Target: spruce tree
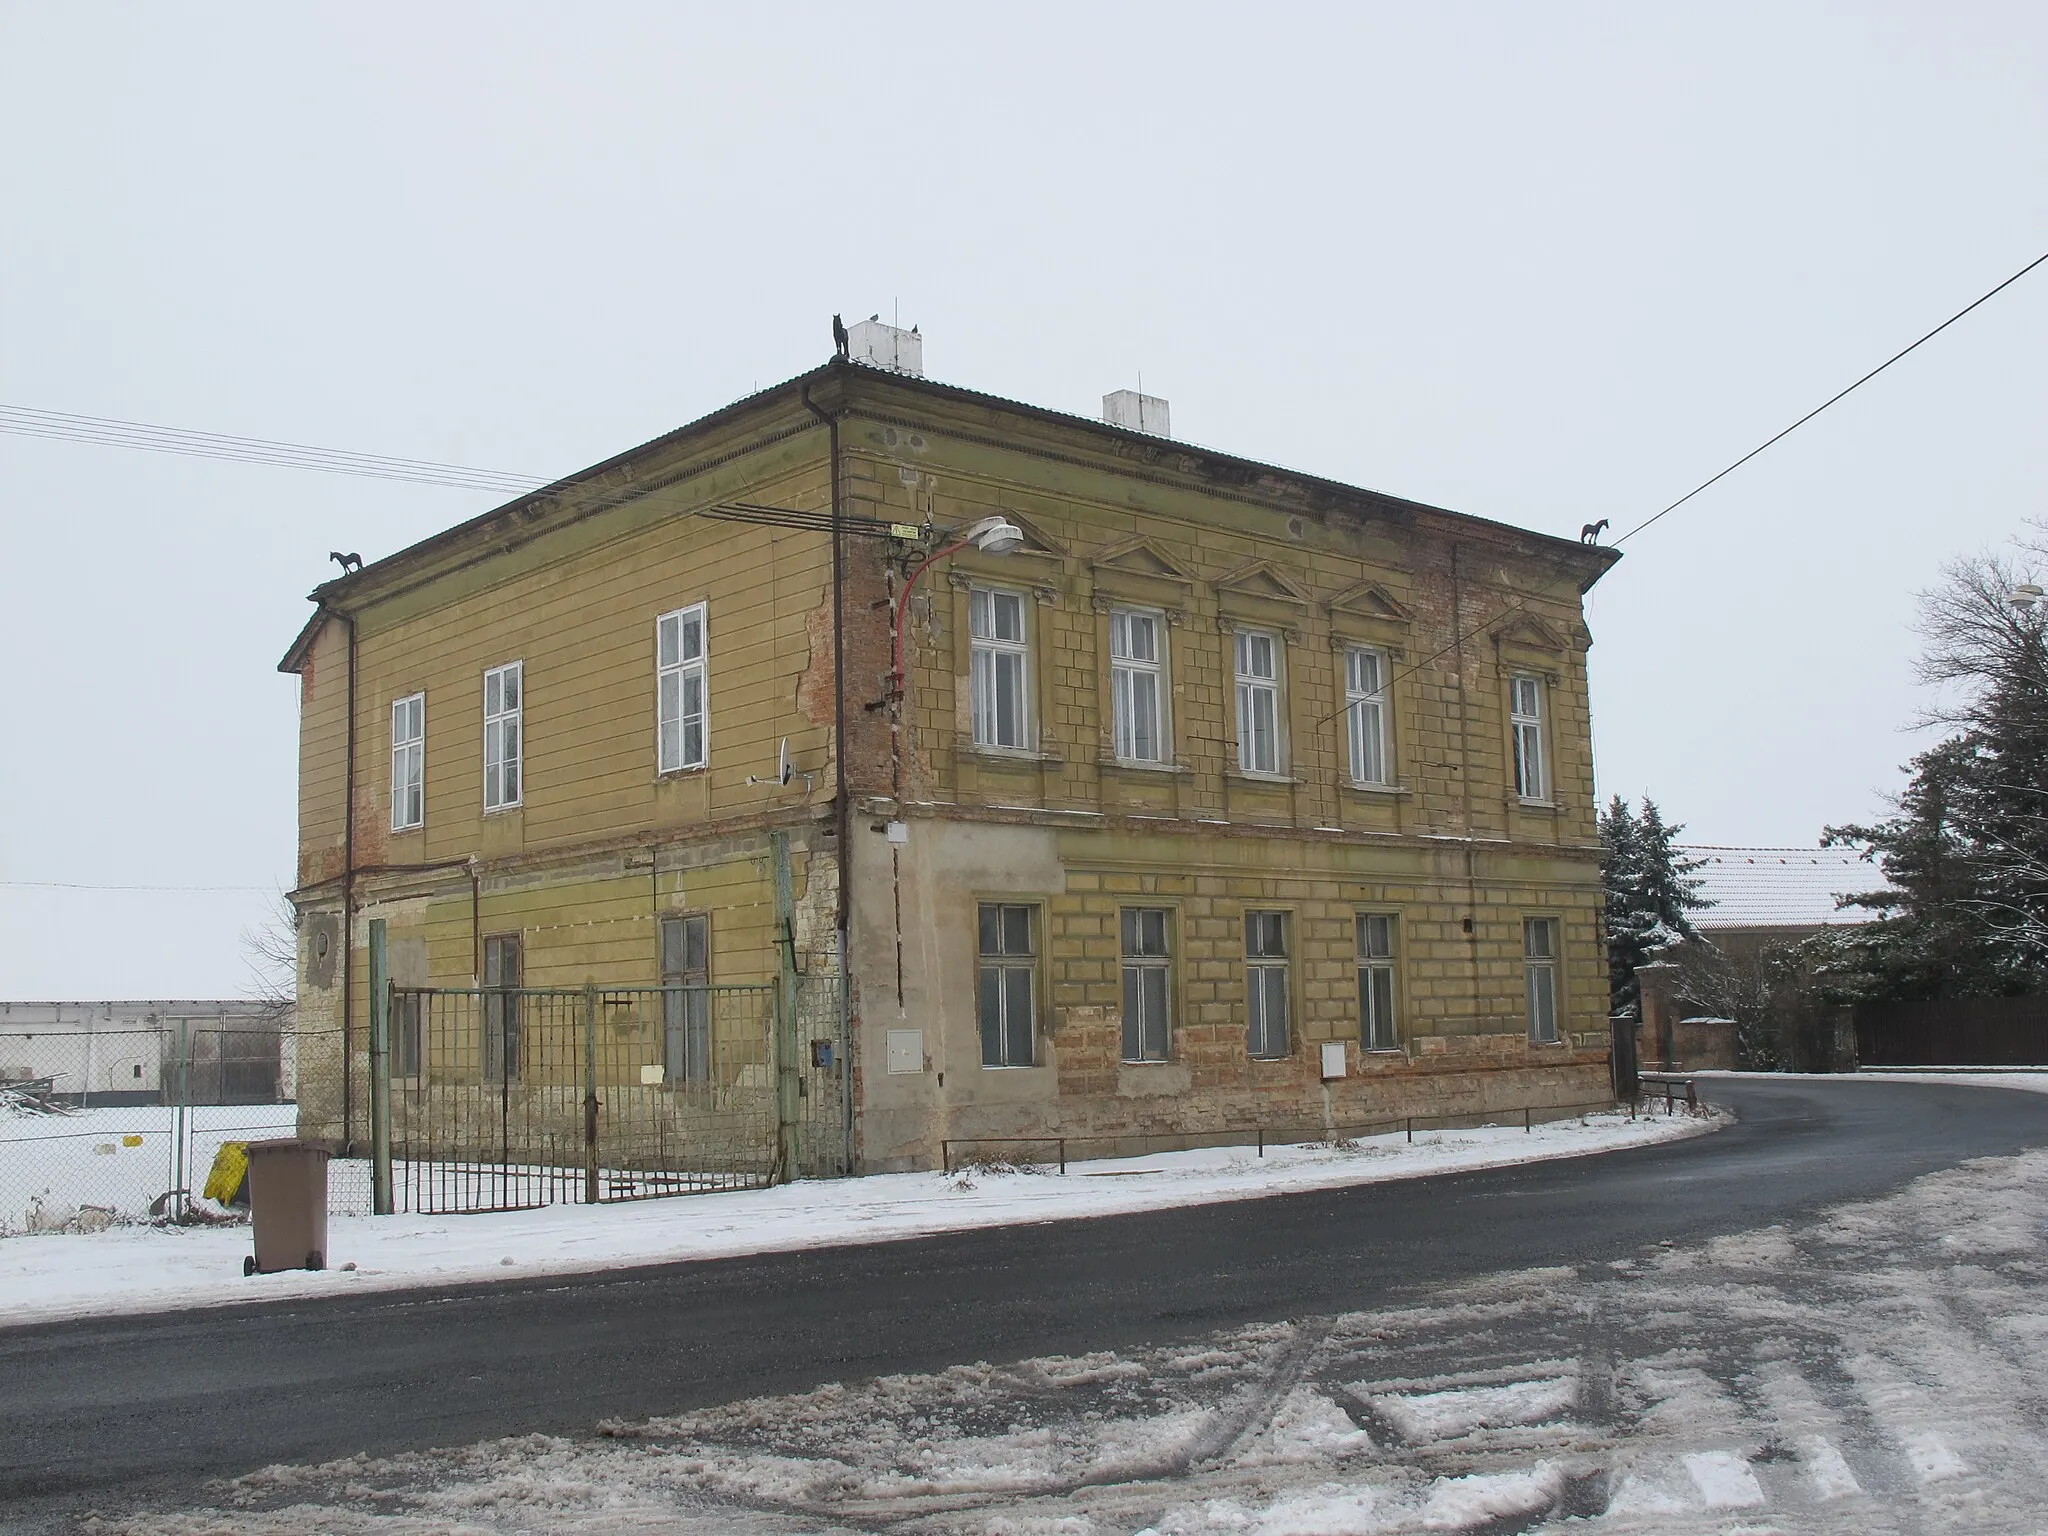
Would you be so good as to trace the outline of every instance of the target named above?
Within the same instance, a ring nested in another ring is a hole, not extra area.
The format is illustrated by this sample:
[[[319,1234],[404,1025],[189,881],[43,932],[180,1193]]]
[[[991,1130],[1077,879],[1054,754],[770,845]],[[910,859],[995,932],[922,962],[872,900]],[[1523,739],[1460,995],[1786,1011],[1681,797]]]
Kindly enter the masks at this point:
[[[1704,861],[1683,856],[1674,845],[1683,827],[1666,825],[1655,803],[1646,796],[1638,814],[1617,794],[1598,821],[1604,851],[1611,1013],[1640,1017],[1640,993],[1635,971],[1669,945],[1698,937],[1688,914],[1709,904],[1698,894],[1701,882],[1693,873]]]

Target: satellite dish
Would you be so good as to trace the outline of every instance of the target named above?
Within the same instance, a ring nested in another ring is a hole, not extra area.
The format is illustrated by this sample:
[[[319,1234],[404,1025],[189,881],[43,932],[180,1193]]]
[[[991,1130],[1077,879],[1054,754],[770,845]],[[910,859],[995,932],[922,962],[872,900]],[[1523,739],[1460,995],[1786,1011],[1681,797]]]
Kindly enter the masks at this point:
[[[788,738],[783,737],[780,744],[778,759],[778,782],[786,786],[792,778],[793,770],[789,752]]]

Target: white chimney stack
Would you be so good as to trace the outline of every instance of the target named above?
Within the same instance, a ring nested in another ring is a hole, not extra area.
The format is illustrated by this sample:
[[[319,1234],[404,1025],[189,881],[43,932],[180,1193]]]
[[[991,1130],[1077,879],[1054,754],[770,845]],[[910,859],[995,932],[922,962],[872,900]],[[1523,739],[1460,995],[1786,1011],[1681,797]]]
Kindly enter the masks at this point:
[[[1169,405],[1166,399],[1126,389],[1103,396],[1103,420],[1110,425],[1162,437],[1171,437]]]
[[[923,376],[921,335],[915,326],[907,331],[881,322],[877,316],[848,326],[849,354],[852,361],[917,377]]]

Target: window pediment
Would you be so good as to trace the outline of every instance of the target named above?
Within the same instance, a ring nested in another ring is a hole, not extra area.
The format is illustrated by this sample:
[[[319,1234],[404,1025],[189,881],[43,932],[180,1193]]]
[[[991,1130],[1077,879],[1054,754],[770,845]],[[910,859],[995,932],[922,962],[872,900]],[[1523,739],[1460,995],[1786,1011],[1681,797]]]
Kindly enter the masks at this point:
[[[1299,580],[1269,561],[1256,559],[1238,567],[1214,583],[1220,612],[1224,614],[1298,625],[1300,617],[1311,605],[1309,593]]]
[[[1087,562],[1093,589],[1099,595],[1129,599],[1168,608],[1184,608],[1194,583],[1174,557],[1152,540],[1139,535],[1104,548]]]
[[[1323,605],[1330,618],[1333,641],[1363,641],[1383,645],[1398,653],[1413,627],[1413,615],[1383,584],[1364,580],[1332,596]]]

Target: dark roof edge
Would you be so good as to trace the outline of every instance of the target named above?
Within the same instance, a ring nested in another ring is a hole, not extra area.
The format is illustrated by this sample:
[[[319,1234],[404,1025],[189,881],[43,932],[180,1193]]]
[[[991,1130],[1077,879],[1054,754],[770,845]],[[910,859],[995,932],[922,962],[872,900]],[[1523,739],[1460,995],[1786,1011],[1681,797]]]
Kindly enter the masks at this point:
[[[308,598],[321,606],[279,663],[279,671],[299,672],[323,614],[337,612],[328,599],[343,599],[369,574],[461,541],[465,536],[521,504],[574,489],[648,453],[674,445],[692,435],[730,423],[776,397],[799,392],[830,376],[869,377],[906,391],[1004,411],[1070,428],[1080,428],[1107,440],[1171,449],[1345,497],[1366,497],[1396,507],[1481,525],[1537,541],[1591,567],[1579,587],[1583,593],[1622,557],[1619,551],[1343,482],[1178,440],[1163,438],[1078,415],[919,377],[876,369],[836,357],[808,371],[754,393],[577,472],[531,490],[358,569],[315,587]]]

